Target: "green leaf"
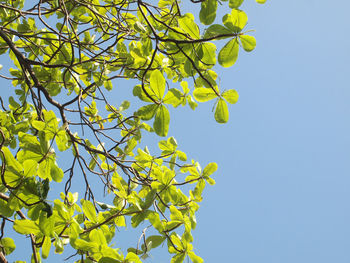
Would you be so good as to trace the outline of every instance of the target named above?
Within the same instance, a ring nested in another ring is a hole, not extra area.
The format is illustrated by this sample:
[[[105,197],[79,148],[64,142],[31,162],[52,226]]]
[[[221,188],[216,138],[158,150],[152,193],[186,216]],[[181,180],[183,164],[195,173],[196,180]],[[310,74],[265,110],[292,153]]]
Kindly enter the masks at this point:
[[[133,89],[133,95],[138,97],[141,100],[147,102],[152,102],[152,101],[145,93],[142,89],[141,85],[136,85]],[[152,95],[152,91],[147,87],[145,87],[146,92],[150,95]],[[154,96],[155,95],[151,96],[154,97]]]
[[[0,214],[5,217],[11,217],[14,212],[14,210],[10,208],[8,202],[4,200],[0,199]]]
[[[53,129],[53,130],[55,133],[58,129],[58,123],[57,118],[55,114],[52,110],[48,111],[43,111],[45,122],[49,127]]]
[[[73,245],[75,248],[80,250],[89,251],[95,248],[98,248],[99,246],[97,243],[93,242],[89,242],[82,239],[76,239],[73,244]]]
[[[204,24],[205,25],[209,25],[213,23],[216,17],[216,13],[218,2],[217,0],[206,0],[202,2],[201,3],[201,8],[199,16],[200,18],[200,22]]]
[[[170,119],[170,115],[168,110],[164,105],[160,105],[157,110],[156,112],[155,119],[153,125],[153,127],[157,135],[162,136],[167,136],[169,127]]]
[[[239,47],[239,45],[237,39],[231,39],[220,51],[218,57],[218,63],[224,67],[230,67],[235,64],[236,61],[238,57]]]
[[[110,257],[103,257],[99,259],[98,263],[119,263],[122,261],[115,259],[114,259]]]
[[[242,4],[244,0],[229,0],[229,6],[231,9],[236,8],[237,8]]]
[[[235,104],[238,100],[239,96],[236,90],[230,89],[231,90],[227,90],[222,93],[221,96],[226,99],[227,102],[231,104]]]
[[[216,46],[212,43],[204,43],[200,45],[200,46],[198,54],[199,57],[201,62],[208,66],[212,65],[212,66],[216,64]]]
[[[186,254],[184,253],[180,253],[182,254],[178,254],[173,257],[172,256],[171,263],[181,263],[185,260]]]
[[[217,169],[218,168],[216,163],[210,163],[204,168],[203,173],[203,177],[207,177],[214,173]]]
[[[82,207],[84,214],[91,222],[95,223],[97,222],[96,211],[94,206],[90,201],[82,199],[81,201],[82,205]]]
[[[90,232],[89,237],[90,241],[92,241],[96,243],[101,245],[102,246],[106,246],[107,244],[106,237],[104,235],[102,230],[100,229],[94,229]]]
[[[193,39],[199,39],[200,36],[199,31],[198,25],[194,22],[194,18],[192,14],[188,13],[178,19],[179,27]]]
[[[47,215],[44,211],[40,213],[39,220],[39,227],[41,231],[44,235],[48,237],[52,237],[55,225],[54,217],[48,217]]]
[[[45,260],[49,255],[49,254],[51,246],[51,239],[49,237],[45,236],[44,241],[42,245],[42,256]]]
[[[40,163],[39,164],[39,168],[37,172],[37,174],[40,178],[44,179],[49,178],[49,180],[52,180],[51,173],[51,167],[53,163],[53,160],[49,159],[45,159]]]
[[[204,261],[203,259],[198,256],[192,251],[191,251],[187,253],[189,254],[188,255],[193,263],[203,263]]]
[[[151,241],[151,247],[154,248],[155,248],[162,244],[166,238],[165,236],[153,235],[148,237],[147,236],[146,242],[148,245]]]
[[[125,262],[128,263],[142,263],[142,262],[136,254],[132,252],[129,252],[125,258]]]
[[[165,79],[162,73],[158,70],[154,70],[151,74],[150,79],[150,87],[151,89],[159,100],[160,100],[163,98],[165,90],[165,86],[166,84]]]
[[[170,104],[174,107],[180,106],[183,95],[178,89],[173,88],[168,91],[163,100],[164,103],[166,104]]]
[[[232,10],[230,14],[226,14],[222,19],[223,22],[226,27],[233,32],[237,33],[241,32],[247,23],[248,19],[247,15],[242,11],[237,9],[232,9]]]
[[[243,49],[248,52],[249,52],[255,49],[256,45],[256,40],[253,36],[245,35],[241,35],[239,36]]]
[[[210,88],[196,88],[193,93],[193,95],[196,100],[200,102],[205,102],[213,99],[217,97],[216,93]]]
[[[195,110],[195,108],[199,105],[193,100],[192,96],[188,95],[187,98],[188,103],[191,109],[194,110]]]
[[[111,90],[113,89],[113,85],[111,81],[109,80],[105,81],[104,80],[103,84],[106,89],[110,91]]]
[[[53,180],[57,182],[61,182],[64,176],[64,174],[61,168],[58,167],[56,163],[52,162],[51,167],[50,165],[51,176]]]
[[[144,106],[137,110],[136,115],[140,117],[143,120],[149,120],[153,118],[155,114],[158,107],[158,105],[154,104],[151,104]]]
[[[267,1],[265,0],[256,0],[256,2],[260,4],[263,4]]]
[[[27,219],[23,219],[19,220],[15,220],[13,226],[14,230],[19,233],[22,234],[32,234],[37,235],[41,233],[40,229],[35,222]]]
[[[187,156],[184,152],[177,150],[176,153],[178,157],[181,161],[187,161]]]
[[[221,35],[227,35],[216,39],[222,39],[230,37],[232,37],[232,32],[227,28],[222,25],[218,24],[214,24],[207,28],[204,35],[204,38],[209,39],[207,38],[212,38],[217,37]]]
[[[153,213],[149,213],[147,217],[147,218],[153,226],[154,228],[160,232],[162,232],[164,229],[162,224],[160,218],[159,214],[155,213],[154,211]]]
[[[67,134],[65,130],[59,130],[56,135],[55,139],[57,146],[59,150],[60,151],[64,151],[68,149],[69,148],[68,143],[68,138]]]
[[[43,131],[44,130],[46,125],[45,124],[44,122],[35,120],[32,122],[32,126],[39,131]]]
[[[5,253],[5,255],[9,255],[15,250],[16,246],[12,238],[5,237],[0,240],[0,245],[2,248],[2,249]]]
[[[216,121],[219,123],[225,123],[228,121],[229,117],[229,113],[227,104],[223,99],[219,99],[217,104],[216,107],[214,116]]]
[[[183,221],[183,219],[184,219],[182,214],[176,207],[172,205],[171,207],[170,205],[170,210],[171,214],[170,215],[170,219],[173,221]]]
[[[2,149],[2,153],[3,151],[5,157],[6,165],[11,167],[15,170],[12,172],[20,173],[23,169],[22,165],[16,160],[10,151],[7,147],[3,147]]]
[[[30,159],[23,161],[24,175],[26,177],[30,177],[35,176],[38,168],[38,162]]]

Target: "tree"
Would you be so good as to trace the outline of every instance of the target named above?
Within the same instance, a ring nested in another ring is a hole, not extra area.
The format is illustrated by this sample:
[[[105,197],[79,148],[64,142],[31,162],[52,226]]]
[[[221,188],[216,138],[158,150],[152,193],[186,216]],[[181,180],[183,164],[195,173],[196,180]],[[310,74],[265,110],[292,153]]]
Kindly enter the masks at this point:
[[[247,15],[238,9],[244,0],[232,0],[222,4],[227,12],[220,24],[214,24],[218,0],[191,0],[194,8],[200,7],[199,18],[202,25],[197,24],[193,14],[185,12],[179,0],[161,0],[157,3],[138,0],[41,0],[36,3],[22,0],[7,0],[0,3],[0,54],[11,59],[13,66],[2,78],[10,81],[16,95],[8,98],[8,105],[1,97],[0,126],[1,177],[0,192],[0,213],[2,218],[0,240],[2,261],[7,263],[6,256],[15,250],[15,243],[6,230],[10,227],[29,240],[32,250],[31,262],[40,262],[54,252],[61,254],[68,245],[75,251],[74,258],[77,262],[141,262],[153,248],[167,243],[169,253],[174,254],[171,262],[183,262],[186,257],[193,262],[204,262],[193,250],[191,232],[196,226],[196,215],[205,185],[215,183],[211,176],[217,168],[216,163],[210,163],[203,168],[194,160],[188,161],[186,154],[179,149],[176,141],[172,136],[158,141],[158,151],[152,152],[140,142],[145,133],[154,133],[161,137],[167,137],[170,118],[168,107],[188,106],[194,110],[198,103],[215,99],[215,120],[219,123],[227,123],[229,116],[227,103],[235,104],[239,96],[233,88],[223,92],[216,81],[217,77],[214,67],[217,63],[224,67],[234,66],[240,48],[251,52],[256,45],[255,38],[246,32]],[[140,231],[141,236],[134,247],[117,249],[111,245],[116,229],[130,224],[135,228],[147,221]],[[110,91],[123,80],[124,85],[133,86],[132,94],[142,102],[131,107],[128,99],[117,105],[110,102]],[[215,40],[227,41],[216,55]],[[65,163],[60,163],[59,156],[66,156]]]

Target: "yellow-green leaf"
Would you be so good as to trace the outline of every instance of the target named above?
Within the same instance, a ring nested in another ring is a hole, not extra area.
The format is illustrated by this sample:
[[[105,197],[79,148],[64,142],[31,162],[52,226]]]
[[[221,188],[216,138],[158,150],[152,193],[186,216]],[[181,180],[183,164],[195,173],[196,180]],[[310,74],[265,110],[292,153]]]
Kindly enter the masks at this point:
[[[173,221],[181,221],[183,220],[183,216],[182,214],[175,206],[171,205],[170,208],[170,213],[171,211],[170,218]]]
[[[249,52],[255,49],[256,45],[256,41],[255,37],[247,35],[242,35],[239,37],[243,48],[245,51]]]
[[[37,171],[38,166],[38,162],[34,160],[28,159],[23,162],[24,174],[25,177],[30,177],[35,175]]]
[[[203,259],[198,256],[192,251],[191,251],[187,253],[189,254],[188,255],[193,263],[203,263],[204,261]]]
[[[218,57],[218,63],[224,67],[229,67],[235,64],[236,61],[238,57],[239,47],[239,45],[237,39],[231,39],[220,51]]]
[[[51,241],[50,237],[45,236],[44,241],[42,247],[42,256],[45,260],[48,256],[50,251],[51,245]]]
[[[173,257],[172,256],[171,263],[181,263],[185,260],[186,254],[184,253],[180,253],[182,254],[178,254]]]
[[[7,166],[11,166],[16,172],[20,173],[23,169],[22,165],[16,160],[10,151],[7,147],[3,147],[2,149],[2,153],[3,151],[5,157],[5,161]]]
[[[218,168],[216,163],[210,163],[204,168],[203,173],[203,177],[207,177],[214,173],[217,169]]]
[[[218,24],[214,24],[207,28],[204,35],[204,38],[211,38],[216,37],[220,35],[226,35],[226,36],[219,38],[216,39],[220,39],[227,38],[231,36],[232,36],[232,32],[227,28],[222,25]]]
[[[241,32],[247,23],[248,19],[247,15],[242,10],[236,9],[232,9],[231,13],[224,16],[222,20],[225,26],[233,32],[237,33]]]
[[[213,99],[217,97],[216,93],[210,88],[196,88],[193,93],[193,95],[196,100],[200,102],[205,102]]]
[[[156,112],[155,119],[153,125],[153,127],[157,135],[162,136],[167,136],[169,127],[170,119],[170,115],[168,110],[164,105],[160,105],[157,110]]]
[[[64,175],[64,174],[61,168],[58,167],[56,163],[52,162],[51,167],[50,165],[51,176],[53,180],[57,182],[61,182]]]
[[[201,8],[199,16],[200,18],[200,22],[206,25],[212,24],[214,21],[216,17],[216,13],[218,2],[217,0],[206,0],[201,2]]]
[[[19,220],[15,220],[13,227],[15,231],[21,234],[32,234],[37,235],[41,233],[41,232],[37,224],[33,221],[26,219],[23,219]]]
[[[232,8],[237,8],[242,4],[244,0],[229,0],[229,7]]]
[[[98,248],[99,244],[98,244],[94,242],[89,242],[82,239],[77,239],[76,241],[75,239],[73,246],[77,249],[83,250],[85,251],[89,251],[95,248]]]
[[[125,260],[126,263],[142,263],[142,262],[136,254],[132,252],[129,252],[126,257]]]
[[[224,91],[221,95],[224,99],[226,99],[227,102],[231,104],[235,104],[238,100],[239,96],[236,90],[231,89],[229,90]]]
[[[155,114],[156,110],[158,106],[155,104],[151,104],[144,106],[138,109],[138,112],[137,110],[136,115],[140,117],[143,120],[149,120],[153,118]]]
[[[90,221],[95,223],[97,222],[96,211],[94,206],[90,201],[82,199],[81,201],[84,214]]]
[[[159,100],[160,100],[163,98],[165,90],[165,79],[162,73],[158,70],[154,70],[151,74],[150,79],[150,87],[151,89]]]
[[[9,255],[10,254],[15,250],[16,246],[12,238],[5,237],[0,240],[0,245],[2,248],[2,249],[5,253],[5,255]]]
[[[218,103],[217,103],[214,116],[216,121],[219,123],[225,123],[228,121],[229,117],[229,113],[227,104],[223,99],[219,99]]]
[[[215,44],[211,43],[205,43],[201,44],[199,49],[198,56],[200,57],[200,61],[206,65],[208,66],[217,64],[216,63],[216,48]]]
[[[200,36],[199,31],[198,25],[194,22],[194,18],[193,14],[188,13],[178,19],[179,27],[192,38],[195,39],[199,39]]]

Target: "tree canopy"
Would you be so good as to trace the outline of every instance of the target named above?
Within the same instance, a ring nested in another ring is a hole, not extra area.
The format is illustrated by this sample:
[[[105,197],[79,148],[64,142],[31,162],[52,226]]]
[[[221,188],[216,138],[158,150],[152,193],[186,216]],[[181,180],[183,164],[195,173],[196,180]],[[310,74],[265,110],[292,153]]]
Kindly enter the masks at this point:
[[[245,12],[239,9],[243,1],[191,0],[190,5],[199,12],[187,13],[179,0],[144,1],[138,0],[45,0],[36,1],[9,0],[0,2],[0,52],[2,61],[10,59],[11,68],[0,76],[8,81],[8,92],[14,90],[15,96],[1,96],[0,125],[0,145],[1,167],[0,200],[1,229],[0,238],[0,259],[7,263],[6,255],[18,252],[10,228],[19,233],[32,249],[31,262],[40,262],[54,253],[61,254],[69,245],[74,252],[70,260],[77,262],[142,262],[154,248],[165,244],[172,257],[171,262],[183,262],[186,258],[195,263],[204,261],[194,252],[192,231],[196,226],[196,216],[205,186],[216,184],[211,176],[217,169],[216,163],[210,163],[202,168],[199,163],[187,157],[173,137],[167,137],[171,119],[168,107],[188,106],[195,111],[198,102],[214,101],[214,118],[219,123],[226,123],[229,118],[228,104],[235,104],[238,99],[237,90],[220,88],[214,66],[230,67],[234,65],[242,49],[249,52],[255,48],[256,40],[246,28],[248,18]],[[133,247],[125,247],[115,234],[116,230],[127,226],[140,227],[140,234]],[[130,93],[141,101],[133,106],[126,95],[118,106],[113,102],[112,89],[119,90],[118,84],[129,86]],[[162,137],[147,148],[141,139],[150,132]],[[220,19],[216,14],[219,4],[226,14]],[[224,43],[218,53],[215,40]]]

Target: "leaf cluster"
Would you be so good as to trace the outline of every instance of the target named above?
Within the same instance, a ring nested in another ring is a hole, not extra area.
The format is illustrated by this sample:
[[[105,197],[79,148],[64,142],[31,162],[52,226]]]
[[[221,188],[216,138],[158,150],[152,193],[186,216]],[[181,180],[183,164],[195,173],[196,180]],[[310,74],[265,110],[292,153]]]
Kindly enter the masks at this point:
[[[226,123],[229,119],[228,103],[233,105],[238,99],[237,90],[220,88],[214,66],[231,67],[237,60],[240,48],[250,53],[256,46],[255,38],[246,32],[247,16],[240,8],[243,0],[230,0],[222,6],[228,13],[215,25],[218,0],[192,1],[195,8],[200,7],[199,17],[184,12],[178,0],[143,1],[115,0],[65,0],[41,1],[8,0],[0,2],[0,56],[12,61],[13,67],[1,75],[14,90],[16,96],[1,96],[0,125],[0,155],[1,159],[0,204],[1,225],[0,232],[0,259],[6,263],[6,256],[17,251],[15,241],[7,236],[5,225],[9,225],[30,242],[32,249],[31,262],[37,263],[55,253],[62,254],[68,245],[77,252],[71,257],[77,262],[141,262],[157,247],[165,245],[172,256],[171,263],[180,263],[187,259],[193,263],[204,262],[195,252],[192,233],[197,224],[196,216],[205,186],[215,184],[212,174],[218,169],[216,163],[210,163],[202,169],[199,163],[187,157],[174,138],[168,136],[171,122],[169,107],[189,106],[194,111],[199,103],[214,100],[214,118],[219,123]],[[140,229],[140,237],[135,239],[135,246],[126,248],[115,234],[117,229],[129,226]],[[113,96],[119,96],[122,83],[128,83],[132,94],[140,101],[132,106],[127,96],[121,104],[111,103]],[[158,149],[151,151],[143,145],[142,139],[150,132],[159,136]],[[216,41],[227,41],[217,53]],[[113,89],[118,95],[111,95]]]

